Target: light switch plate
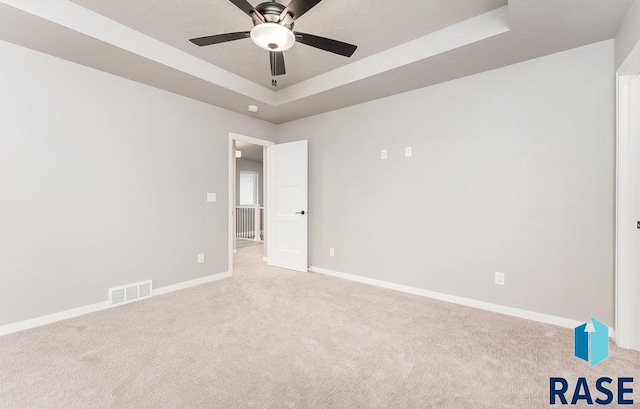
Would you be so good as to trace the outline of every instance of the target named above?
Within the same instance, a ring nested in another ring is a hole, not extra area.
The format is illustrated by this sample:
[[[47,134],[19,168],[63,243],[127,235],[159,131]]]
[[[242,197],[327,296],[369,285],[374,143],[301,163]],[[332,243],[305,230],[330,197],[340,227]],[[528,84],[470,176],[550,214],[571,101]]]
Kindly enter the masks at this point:
[[[216,193],[207,193],[207,202],[215,202],[217,201],[217,197]]]
[[[405,157],[412,157],[412,148],[411,146],[407,146],[406,148],[405,146]]]
[[[330,248],[329,251],[329,256],[331,257],[335,257],[335,250],[334,248]]]
[[[383,150],[381,150],[381,154],[380,157],[382,160],[386,160],[387,158],[387,150],[385,149]]]
[[[205,259],[205,255],[203,253],[199,253],[197,258],[198,264],[203,264]]]
[[[504,273],[500,272],[495,272],[495,284],[500,285],[505,285],[505,277]]]

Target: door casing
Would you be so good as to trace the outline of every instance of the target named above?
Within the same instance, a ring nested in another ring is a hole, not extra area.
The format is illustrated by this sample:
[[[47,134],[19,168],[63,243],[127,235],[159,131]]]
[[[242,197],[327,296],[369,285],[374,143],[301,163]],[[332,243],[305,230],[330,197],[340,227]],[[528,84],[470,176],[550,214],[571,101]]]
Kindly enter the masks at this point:
[[[268,163],[268,159],[266,153],[266,147],[274,145],[274,142],[260,139],[235,133],[229,132],[228,157],[228,246],[229,250],[228,255],[228,272],[233,275],[233,261],[235,237],[235,222],[234,218],[236,187],[235,175],[236,171],[235,162],[235,141],[240,141],[263,146],[263,183],[265,187],[267,182],[266,174]],[[265,194],[264,207],[268,201],[267,190],[265,189]],[[264,223],[265,229],[267,225],[267,219]],[[267,238],[265,233],[265,244],[266,246]],[[268,217],[265,210],[264,217]]]
[[[632,130],[632,120],[634,116],[631,110],[632,104],[631,83],[640,71],[640,41],[616,72],[616,205],[615,260],[615,340],[619,347],[640,350],[640,231],[635,225],[640,219],[639,203],[640,193],[640,157],[638,149],[640,139]]]

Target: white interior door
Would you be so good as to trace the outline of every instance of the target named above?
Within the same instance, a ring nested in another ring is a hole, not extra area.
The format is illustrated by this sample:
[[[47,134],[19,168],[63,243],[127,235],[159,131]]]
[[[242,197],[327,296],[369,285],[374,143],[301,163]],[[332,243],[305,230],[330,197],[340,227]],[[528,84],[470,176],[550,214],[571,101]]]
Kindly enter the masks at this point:
[[[267,185],[268,207],[267,252],[268,264],[289,269],[307,272],[308,265],[308,144],[306,140],[274,145],[268,147],[268,160]]]

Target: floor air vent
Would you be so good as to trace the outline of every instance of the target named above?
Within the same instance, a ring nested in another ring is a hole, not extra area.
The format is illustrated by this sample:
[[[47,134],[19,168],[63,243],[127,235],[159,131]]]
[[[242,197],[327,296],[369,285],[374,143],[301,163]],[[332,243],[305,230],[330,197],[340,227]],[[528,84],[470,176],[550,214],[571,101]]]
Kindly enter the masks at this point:
[[[109,299],[110,305],[120,305],[151,297],[152,291],[152,280],[142,282],[119,287],[113,288],[109,290]]]

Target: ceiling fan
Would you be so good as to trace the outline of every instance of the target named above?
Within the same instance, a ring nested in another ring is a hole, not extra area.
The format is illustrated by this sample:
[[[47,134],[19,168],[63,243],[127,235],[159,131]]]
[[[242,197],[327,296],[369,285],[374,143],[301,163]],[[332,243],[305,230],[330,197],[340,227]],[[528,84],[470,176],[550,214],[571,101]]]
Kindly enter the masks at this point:
[[[269,51],[271,71],[273,76],[286,74],[283,51],[290,49],[297,42],[326,51],[349,57],[355,52],[357,46],[343,42],[302,32],[292,31],[295,21],[322,0],[292,0],[286,7],[274,1],[265,2],[258,5],[254,8],[247,0],[229,0],[253,19],[254,28],[250,31],[237,32],[213,35],[188,40],[199,46],[206,46],[250,37],[257,46]]]

